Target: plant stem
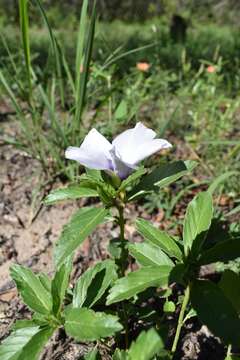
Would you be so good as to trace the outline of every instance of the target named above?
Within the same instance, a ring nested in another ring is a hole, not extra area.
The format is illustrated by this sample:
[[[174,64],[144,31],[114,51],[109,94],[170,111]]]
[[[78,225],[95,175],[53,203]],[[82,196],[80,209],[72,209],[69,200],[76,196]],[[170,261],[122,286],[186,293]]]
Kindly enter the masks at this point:
[[[124,214],[124,210],[122,206],[121,205],[118,209],[119,213],[119,219],[120,233],[121,249],[120,264],[121,268],[120,271],[122,276],[124,276],[125,270],[125,260],[124,258],[126,254],[125,249],[125,237],[124,235],[125,231]]]
[[[232,346],[230,343],[228,346],[227,353],[227,357],[230,357],[231,355],[232,350]]]
[[[121,246],[120,267],[120,272],[121,276],[124,276],[126,267],[125,264],[125,256],[127,256],[127,254],[125,248],[125,231],[124,212],[124,208],[121,206],[118,207],[119,214],[119,218],[120,234]],[[126,305],[123,301],[122,304],[122,308],[124,320],[125,334],[125,348],[128,349],[129,345],[129,340],[128,317],[127,312]]]
[[[178,320],[178,323],[175,335],[174,340],[171,351],[173,355],[175,353],[179,339],[181,330],[183,324],[183,320],[187,305],[189,301],[190,291],[190,287],[189,284],[185,290],[184,298]]]

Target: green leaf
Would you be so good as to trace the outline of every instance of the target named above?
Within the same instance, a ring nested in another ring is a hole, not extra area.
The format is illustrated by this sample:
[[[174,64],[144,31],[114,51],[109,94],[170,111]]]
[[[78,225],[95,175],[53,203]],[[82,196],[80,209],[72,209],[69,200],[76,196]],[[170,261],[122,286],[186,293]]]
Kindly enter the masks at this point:
[[[231,239],[229,240],[223,241],[219,243],[218,243],[211,248],[203,252],[198,263],[200,264],[198,265],[204,265],[217,262],[225,262],[236,259],[238,257],[240,257],[240,240],[236,239]]]
[[[123,300],[128,299],[145,290],[150,287],[154,287],[167,286],[168,282],[168,278],[172,267],[165,265],[161,265],[163,266],[145,267],[130,273],[126,276],[117,280],[115,284],[111,289],[107,299],[107,304],[109,305]]]
[[[105,208],[97,208],[85,207],[77,211],[72,218],[69,224],[65,225],[62,233],[59,239],[56,244],[54,256],[57,267],[61,265],[67,257],[71,255],[74,251],[97,226],[104,221],[105,216],[109,213]]]
[[[192,308],[191,308],[184,318],[183,323],[183,324],[188,320],[193,317],[196,317],[197,315],[196,311]]]
[[[145,220],[141,219],[137,219],[136,221],[137,231],[148,241],[157,246],[171,257],[175,257],[176,259],[181,260],[182,258],[182,253],[179,247],[175,241],[166,233],[158,229],[152,225],[152,224]]]
[[[28,88],[29,93],[28,94],[30,100],[31,98],[31,86],[32,88],[31,81],[31,58],[30,53],[31,55],[30,47],[29,26],[29,18],[28,9],[29,3],[28,5],[28,0],[19,0],[19,14],[21,31],[21,35],[23,48],[24,52],[25,64],[26,71],[28,82],[29,90]]]
[[[174,264],[172,261],[160,248],[153,244],[144,242],[142,243],[129,244],[128,247],[130,253],[137,261],[140,265],[145,266],[168,265],[173,266]]]
[[[213,213],[213,206],[212,199],[211,195],[207,192],[202,192],[195,196],[194,198],[190,203],[187,208],[183,226],[183,238],[185,255],[187,255],[189,251],[192,247],[194,240],[196,243],[196,247],[200,249],[202,245],[206,235],[206,233],[209,228],[210,227]]]
[[[38,326],[33,327],[31,326],[29,327],[21,328],[14,331],[4,340],[0,346],[0,359],[3,360],[18,360],[18,356],[20,355],[22,349],[39,330]]]
[[[38,360],[40,354],[47,342],[51,337],[53,335],[54,329],[49,327],[40,329],[40,331],[35,334],[30,340],[23,348],[17,360]]]
[[[0,360],[37,360],[40,352],[45,344],[52,335],[54,330],[50,328],[44,328],[42,329],[37,326],[32,326],[28,327],[21,327],[13,331],[8,338],[3,341],[0,347]]]
[[[236,311],[229,300],[224,294],[223,292],[217,285],[210,281],[200,280],[196,280],[193,284],[191,291],[191,302],[193,307],[196,311],[199,318],[215,335],[220,337],[227,344],[232,344],[239,345],[240,341],[240,320]]]
[[[135,198],[145,194],[146,192],[153,191],[159,191],[159,188],[166,186],[177,180],[189,172],[192,171],[197,164],[195,161],[178,161],[168,164],[162,165],[154,170],[148,175],[144,176],[140,182],[132,191],[129,196],[129,200],[133,200]]]
[[[144,175],[147,171],[147,170],[143,168],[145,167],[141,167],[135,171],[129,176],[124,180],[122,182],[120,186],[118,191],[121,191],[125,189],[129,186],[135,183],[138,179]]]
[[[128,114],[127,107],[127,102],[124,100],[122,100],[117,107],[115,112],[114,115],[114,116],[116,120],[120,120],[124,119],[127,115]]]
[[[111,336],[122,329],[122,325],[118,322],[118,318],[116,316],[108,315],[102,312],[95,312],[92,310],[84,308],[79,309],[77,308],[73,308],[67,310],[65,314],[65,329],[68,335],[73,337],[79,341],[92,341]]]
[[[65,294],[69,284],[69,281],[72,269],[72,257],[70,257],[66,259],[66,260],[59,268],[56,272],[54,277],[52,281],[52,285],[51,290],[53,301],[53,312],[56,316],[60,312],[61,306],[65,297]]]
[[[219,286],[222,290],[225,295],[229,300],[238,313],[239,315],[240,313],[240,274],[236,274],[236,273],[230,270],[224,270],[223,274],[219,283]]]
[[[142,331],[135,342],[132,343],[129,350],[129,360],[151,360],[154,356],[158,354],[160,350],[164,348],[164,345],[162,340],[154,328],[151,329],[147,331]]]
[[[15,282],[24,302],[33,310],[42,314],[49,314],[52,309],[52,299],[50,294],[45,288],[42,284],[39,278],[29,269],[19,265],[13,265],[10,270],[11,276]]]
[[[78,34],[78,41],[76,61],[76,85],[75,118],[73,124],[73,130],[79,129],[82,118],[82,113],[84,108],[85,102],[87,85],[89,74],[89,69],[91,58],[93,44],[95,31],[96,13],[96,0],[93,1],[91,13],[90,18],[90,23],[87,27],[87,16],[88,0],[84,0],[82,8]],[[80,70],[82,64],[82,72]]]
[[[175,312],[176,308],[175,303],[172,301],[166,301],[164,304],[163,311],[166,313],[171,313]]]
[[[100,359],[99,355],[98,350],[95,349],[91,351],[86,355],[84,356],[84,360],[96,360]]]
[[[82,187],[80,183],[79,185],[72,185],[65,188],[59,189],[53,191],[45,198],[44,203],[47,205],[49,205],[59,201],[65,200],[76,199],[84,197],[97,197],[98,195],[97,191],[93,189],[83,186]]]
[[[37,274],[37,275],[40,281],[46,290],[46,291],[50,293],[51,291],[51,279],[44,273],[41,273]]]
[[[107,249],[111,257],[116,260],[121,258],[122,250],[122,248],[126,249],[128,244],[128,242],[126,239],[124,242],[120,240],[122,239],[116,238],[114,238],[109,241]]]
[[[34,320],[17,320],[13,325],[11,328],[12,331],[15,331],[23,328],[36,327],[39,325],[35,323]]]
[[[117,348],[114,353],[112,359],[113,360],[129,360],[127,352],[123,350],[121,350]]]
[[[117,278],[116,267],[114,261],[110,260],[106,260],[96,264],[94,267],[88,269],[78,280],[74,289],[73,296],[73,307],[82,307],[84,306],[89,308],[93,306],[104,294],[111,284]]]

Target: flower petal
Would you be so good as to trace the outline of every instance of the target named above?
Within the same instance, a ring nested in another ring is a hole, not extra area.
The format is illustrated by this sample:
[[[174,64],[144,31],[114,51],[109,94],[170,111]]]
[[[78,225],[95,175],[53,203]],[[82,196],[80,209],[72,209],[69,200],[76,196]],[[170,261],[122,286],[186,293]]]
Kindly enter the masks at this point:
[[[110,152],[112,156],[113,162],[113,169],[116,174],[122,179],[124,179],[130,175],[135,168],[136,170],[136,166],[133,166],[126,163],[122,161],[116,152],[116,148],[115,150],[114,146]]]
[[[155,138],[156,134],[153,130],[149,129],[146,127],[140,122],[136,124],[136,126],[132,129],[130,129],[125,131],[119,135],[114,139],[112,144],[116,149],[117,153],[120,155],[122,160],[126,160],[128,159],[130,154],[134,153],[136,151],[136,147],[140,146],[145,142],[151,140]]]
[[[115,147],[115,152],[120,159],[129,166],[134,166],[142,160],[156,152],[162,149],[168,148],[172,146],[169,142],[163,139],[155,139],[156,133],[152,130],[146,127],[141,123],[137,123],[134,129],[127,130],[118,136],[116,138],[113,142],[113,146]]]
[[[81,148],[75,147],[68,147],[65,152],[65,157],[69,159],[78,161],[78,162],[87,167],[94,169],[104,170],[107,169],[112,170],[113,168],[112,158],[110,152],[110,150],[112,147],[111,143],[95,129],[92,129],[85,138],[83,142],[80,147]]]
[[[141,161],[155,153],[163,149],[167,149],[173,146],[166,140],[162,139],[152,139],[154,140],[150,141],[144,143],[136,148],[134,153],[132,153],[130,157],[129,155],[128,163],[133,164],[137,164]],[[125,159],[121,158],[122,162],[123,161]]]

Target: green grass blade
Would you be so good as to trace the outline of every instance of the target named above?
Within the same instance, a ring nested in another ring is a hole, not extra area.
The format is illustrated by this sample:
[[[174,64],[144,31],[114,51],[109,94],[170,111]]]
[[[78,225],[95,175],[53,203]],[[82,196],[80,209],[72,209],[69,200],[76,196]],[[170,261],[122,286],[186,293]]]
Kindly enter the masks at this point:
[[[25,126],[26,123],[25,116],[21,108],[15,95],[7,81],[2,71],[0,69],[0,84],[2,84],[3,89],[10,99],[15,110],[17,114],[22,121],[23,125]]]
[[[78,33],[77,44],[76,62],[75,66],[76,66],[75,70],[76,74],[76,88],[77,88],[80,81],[80,77],[81,71],[80,73],[81,68],[83,55],[85,41],[85,35],[87,24],[87,14],[88,4],[88,0],[84,0],[82,7],[80,20]]]
[[[62,65],[67,77],[69,85],[72,91],[74,98],[76,97],[76,90],[73,78],[71,71],[71,70],[65,56],[64,50],[62,45],[58,41],[58,46],[61,56]]]
[[[55,106],[55,97],[56,99],[55,90],[55,81],[53,80],[51,88],[51,93],[50,98],[48,95],[41,85],[38,87],[40,95],[43,101],[43,102],[47,109],[49,113],[49,117],[51,122],[51,128],[54,132],[58,141],[66,147],[67,146],[67,142],[66,137],[62,128],[61,125],[56,117]]]
[[[5,49],[7,53],[8,57],[9,60],[15,73],[17,74],[18,70],[17,72],[17,66],[14,60],[14,57],[13,57],[6,40],[4,36],[0,32],[0,35],[3,46]]]
[[[65,95],[63,78],[62,69],[62,65],[60,53],[61,52],[56,38],[53,32],[47,16],[42,3],[41,0],[34,0],[36,3],[38,7],[43,18],[45,24],[47,28],[50,38],[52,49],[55,58],[56,68],[56,73],[57,75],[60,94],[61,104],[64,108],[65,102]]]
[[[77,59],[76,63],[78,67],[80,63],[80,66],[78,71],[77,80],[76,105],[74,126],[74,130],[79,131],[84,104],[85,100],[87,83],[88,79],[89,72],[89,68],[92,52],[93,43],[95,31],[96,13],[96,1],[94,1],[89,28],[87,35],[86,42],[86,47],[83,55],[83,49],[79,50],[79,54],[77,54]],[[85,23],[87,14],[83,13],[84,17],[82,21],[82,15],[81,17],[79,35],[78,42],[81,41],[80,35],[83,36],[83,35],[82,24],[81,22]],[[82,37],[82,43],[84,38]],[[80,48],[83,46],[81,44]],[[85,7],[83,10],[85,11]]]
[[[28,4],[28,0],[19,0],[19,8],[20,24],[22,41],[24,52],[26,70],[28,81],[29,89],[29,94],[28,92],[29,101],[31,98],[32,89],[31,78],[31,61],[30,50],[29,29],[29,25]]]

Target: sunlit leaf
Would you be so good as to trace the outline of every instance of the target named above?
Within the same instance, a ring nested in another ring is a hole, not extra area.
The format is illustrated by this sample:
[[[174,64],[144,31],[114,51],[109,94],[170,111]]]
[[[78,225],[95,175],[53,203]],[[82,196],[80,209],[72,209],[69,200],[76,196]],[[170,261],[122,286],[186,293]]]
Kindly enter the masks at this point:
[[[141,219],[137,219],[136,222],[137,229],[140,234],[143,235],[146,240],[157,246],[167,254],[172,257],[174,257],[181,261],[182,258],[182,253],[178,245],[177,244],[167,233],[160,230],[155,227],[149,222],[145,220]]]
[[[109,212],[104,208],[96,208],[86,207],[78,210],[74,215],[69,224],[65,225],[62,233],[59,239],[56,244],[55,251],[55,262],[57,266],[60,266],[68,256],[72,254],[74,251],[99,224],[103,222],[105,217]]]
[[[66,260],[57,270],[51,284],[51,290],[53,301],[53,313],[57,315],[58,315],[59,311],[60,311],[63,300],[64,300],[65,294],[69,284],[69,280],[72,268],[72,257],[70,257],[66,259]]]
[[[195,196],[194,198],[190,203],[187,208],[183,226],[183,238],[185,255],[187,255],[189,251],[192,247],[193,243],[196,242],[196,248],[200,249],[202,245],[206,235],[206,233],[209,228],[210,227],[213,213],[213,206],[212,199],[211,195],[207,192],[202,192]]]
[[[129,186],[132,185],[147,172],[147,170],[143,168],[145,167],[141,167],[135,171],[124,180],[122,182],[119,188],[119,191],[121,191],[125,189]]]
[[[29,327],[20,327],[19,329],[12,331],[9,337],[5,339],[2,343],[0,347],[0,360],[38,360],[40,352],[42,351],[44,346],[49,339],[53,335],[54,329],[47,327],[42,329],[37,326],[31,326]]]
[[[118,317],[99,312],[95,312],[92,310],[85,308],[77,309],[79,308],[73,308],[67,310],[65,314],[65,329],[68,335],[73,337],[79,341],[92,341],[97,340],[101,338],[108,337],[121,330],[122,326],[118,321]]]
[[[98,351],[95,349],[91,351],[86,355],[85,354],[84,360],[99,360],[100,358]]]
[[[160,350],[164,348],[164,344],[162,340],[156,331],[153,328],[147,331],[142,331],[141,333],[136,340],[136,341],[131,344],[129,351],[129,360],[150,360],[154,357],[153,356],[158,354]]]
[[[30,269],[19,265],[13,265],[10,270],[11,276],[15,282],[24,302],[33,310],[42,314],[49,314],[52,309],[52,300],[51,295],[45,288],[42,284],[38,276],[33,273]]]
[[[168,279],[172,266],[163,265],[162,266],[144,267],[139,270],[130,273],[126,276],[116,281],[114,286],[111,289],[107,299],[107,305],[114,303],[127,299],[129,299],[134,296],[150,287],[154,287],[167,286],[168,282]]]
[[[72,185],[65,188],[59,189],[53,191],[45,198],[44,203],[47,205],[52,204],[59,201],[65,200],[76,199],[84,197],[97,197],[98,195],[97,191],[93,189],[82,186],[80,184],[78,185]]]
[[[95,304],[103,295],[109,287],[113,281],[117,279],[116,266],[113,260],[106,260],[96,264],[94,267],[90,268],[81,275],[75,286],[73,294],[73,307],[82,307],[84,306],[89,308]]]
[[[137,261],[140,265],[144,266],[165,265],[169,265],[173,266],[174,264],[167,254],[166,254],[158,247],[150,243],[144,242],[142,243],[129,244],[128,248],[130,253]]]
[[[128,357],[128,355],[126,351],[122,350],[121,350],[117,348],[114,353],[112,359],[113,360],[129,360]]]

